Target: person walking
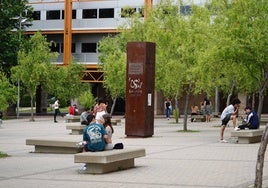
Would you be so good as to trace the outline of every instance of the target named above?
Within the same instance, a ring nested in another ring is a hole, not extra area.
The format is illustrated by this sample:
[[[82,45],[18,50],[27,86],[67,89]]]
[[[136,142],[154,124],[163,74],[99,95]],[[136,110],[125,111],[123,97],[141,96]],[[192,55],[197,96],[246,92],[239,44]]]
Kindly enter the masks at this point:
[[[164,102],[165,110],[166,117],[169,121],[170,118],[171,110],[172,109],[171,105],[171,101],[168,99]]]
[[[56,100],[53,106],[54,106],[54,123],[58,123],[57,119],[56,121],[57,115],[61,115],[63,118],[63,116],[60,111],[59,107],[60,105],[59,100]]]

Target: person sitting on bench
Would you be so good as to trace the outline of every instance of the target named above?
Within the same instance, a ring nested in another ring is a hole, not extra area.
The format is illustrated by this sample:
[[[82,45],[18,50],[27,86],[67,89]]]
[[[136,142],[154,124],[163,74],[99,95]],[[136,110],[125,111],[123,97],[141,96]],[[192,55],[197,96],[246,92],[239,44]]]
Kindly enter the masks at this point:
[[[250,106],[248,106],[245,108],[245,112],[247,116],[243,124],[237,127],[240,128],[237,130],[242,129],[246,129],[244,128],[251,129],[258,129],[259,127],[259,119],[257,113],[255,111],[254,112]]]

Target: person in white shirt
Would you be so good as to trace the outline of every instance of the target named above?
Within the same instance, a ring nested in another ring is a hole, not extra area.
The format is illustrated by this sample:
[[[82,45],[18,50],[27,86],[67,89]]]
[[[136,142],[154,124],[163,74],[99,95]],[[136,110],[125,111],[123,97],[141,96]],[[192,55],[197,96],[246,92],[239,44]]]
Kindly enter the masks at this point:
[[[59,100],[56,100],[53,106],[54,108],[54,122],[57,123],[58,121],[57,122],[56,118],[58,114],[62,116],[63,118],[63,116],[60,111],[59,109],[60,103],[59,105]]]
[[[237,98],[236,98],[232,100],[231,104],[224,109],[221,115],[221,119],[222,123],[220,133],[220,142],[222,143],[226,143],[227,141],[223,139],[224,132],[225,128],[229,121],[230,120],[234,121],[233,122],[233,125],[235,130],[239,129],[236,124],[236,119],[238,111],[241,101]]]

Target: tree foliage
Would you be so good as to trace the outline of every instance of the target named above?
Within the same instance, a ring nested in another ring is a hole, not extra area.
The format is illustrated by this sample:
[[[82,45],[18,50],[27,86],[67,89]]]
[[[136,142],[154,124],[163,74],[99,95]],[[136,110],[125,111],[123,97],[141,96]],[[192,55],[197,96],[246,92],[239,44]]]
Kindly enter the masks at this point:
[[[84,109],[89,109],[93,110],[94,104],[95,106],[96,99],[90,91],[86,91],[82,92],[78,98],[79,103],[82,105]]]
[[[55,65],[51,67],[50,68],[49,80],[48,81],[46,85],[47,89],[50,94],[54,96],[58,99],[60,99],[61,103],[63,104],[79,96],[83,91],[88,90],[88,87],[86,86],[81,83],[81,79],[83,75],[83,71],[86,70],[84,66],[73,61],[67,66],[60,66],[56,67]]]
[[[11,68],[12,73],[12,77],[14,81],[19,80],[23,85],[26,89],[30,96],[31,100],[31,120],[34,120],[33,115],[33,102],[36,92],[38,86],[44,84],[49,83],[50,74],[50,70],[52,70],[52,66],[51,61],[54,57],[55,59],[58,54],[50,52],[49,44],[44,36],[39,32],[35,33],[28,41],[23,44],[23,46],[19,52],[18,57],[18,65]]]
[[[0,70],[0,111],[5,111],[8,107],[10,103],[15,101],[16,99],[16,88],[10,82],[6,76],[5,73]]]
[[[29,1],[25,0],[1,0],[0,3],[0,42],[0,66],[1,64],[3,71],[7,74],[8,78],[10,74],[10,69],[12,66],[17,64],[17,53],[19,49],[20,43],[20,35],[22,40],[23,38],[20,29],[24,31],[24,29],[26,25],[21,25],[21,28],[19,28],[20,17],[22,17],[27,18],[27,22],[31,24],[31,20],[30,16],[32,12],[33,8],[25,4]]]

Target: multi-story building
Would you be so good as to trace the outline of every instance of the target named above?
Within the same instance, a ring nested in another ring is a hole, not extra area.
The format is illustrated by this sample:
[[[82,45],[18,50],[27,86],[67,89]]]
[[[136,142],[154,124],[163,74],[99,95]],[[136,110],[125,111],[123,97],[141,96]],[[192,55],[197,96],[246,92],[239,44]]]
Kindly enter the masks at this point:
[[[98,70],[98,57],[99,53],[97,43],[104,37],[110,34],[113,35],[118,33],[118,27],[123,24],[126,18],[123,16],[122,12],[127,11],[137,12],[141,14],[141,19],[146,19],[146,13],[144,7],[154,8],[152,7],[162,0],[28,0],[29,4],[33,7],[34,11],[33,18],[33,25],[26,29],[26,34],[32,34],[37,31],[40,31],[47,36],[48,41],[54,41],[55,45],[51,50],[59,52],[59,56],[56,62],[51,62],[57,64],[68,65],[72,57],[77,62],[86,65],[87,68],[82,82],[92,82],[94,95],[98,96],[102,96],[103,92],[102,81],[103,83],[103,72]],[[181,7],[180,12],[189,11],[191,3],[200,5],[204,4],[206,0],[184,0],[185,5]],[[163,104],[164,98],[160,100],[154,100],[157,101],[155,112],[158,114],[163,112]],[[199,96],[196,100],[196,95],[193,98],[194,101],[203,99]],[[158,94],[154,96],[161,98]]]
[[[137,12],[141,14],[141,19],[147,16],[144,7],[149,7],[151,8],[161,0],[80,0],[28,0],[29,3],[34,9],[32,26],[26,29],[26,34],[32,34],[37,31],[41,31],[41,33],[46,35],[48,40],[54,42],[54,46],[51,50],[58,52],[59,56],[55,63],[56,64],[68,65],[72,57],[76,62],[87,65],[86,72],[82,82],[90,82],[93,86],[93,93],[97,96],[101,96],[103,92],[102,86],[103,78],[103,72],[98,70],[98,48],[97,43],[104,37],[110,34],[114,35],[118,33],[118,27],[124,23],[125,19],[122,12],[127,11]],[[187,5],[180,10],[184,11],[190,8],[190,5]],[[195,0],[195,3],[200,4],[205,0]]]

